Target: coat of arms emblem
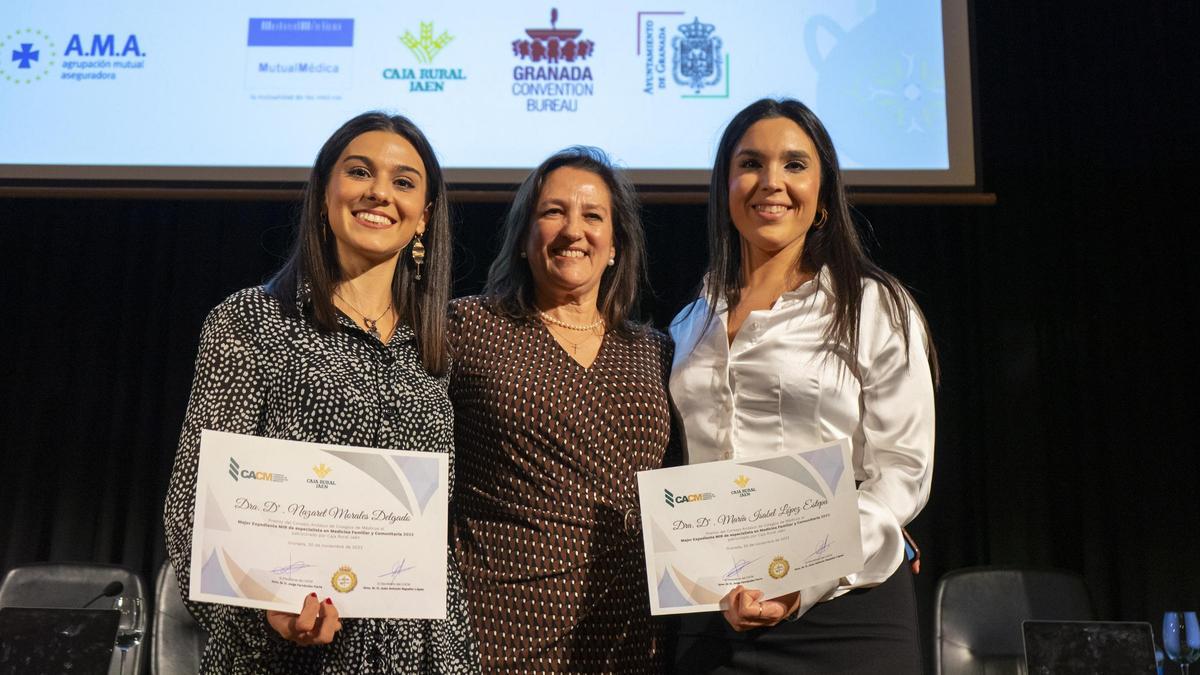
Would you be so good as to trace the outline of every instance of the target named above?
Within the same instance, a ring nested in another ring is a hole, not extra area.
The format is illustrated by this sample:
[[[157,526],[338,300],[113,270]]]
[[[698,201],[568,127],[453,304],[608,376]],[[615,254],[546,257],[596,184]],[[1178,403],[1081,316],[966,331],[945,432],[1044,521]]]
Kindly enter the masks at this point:
[[[678,84],[690,87],[698,93],[704,87],[716,85],[722,78],[720,49],[723,41],[712,35],[715,25],[701,23],[697,17],[690,23],[679,26],[679,31],[683,34],[673,38],[674,58],[673,78]]]

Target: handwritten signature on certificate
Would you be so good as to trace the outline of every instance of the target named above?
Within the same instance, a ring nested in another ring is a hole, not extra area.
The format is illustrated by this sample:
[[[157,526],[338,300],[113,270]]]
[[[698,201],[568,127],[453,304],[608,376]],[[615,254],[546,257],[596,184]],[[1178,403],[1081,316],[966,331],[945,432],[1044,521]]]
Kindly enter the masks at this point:
[[[828,533],[823,540],[819,543],[814,551],[805,559],[808,560],[826,554],[832,546],[833,542],[831,542]]]
[[[733,566],[729,571],[725,573],[723,578],[727,579],[741,575],[744,569],[758,560],[762,557],[751,560],[736,560]]]
[[[381,578],[389,577],[394,581],[399,575],[414,569],[414,567],[406,564],[406,559],[402,559],[402,560],[394,564],[392,570],[378,576]]]
[[[285,566],[278,567],[271,570],[272,573],[287,577],[306,568],[315,567],[315,565],[308,564],[302,561],[295,562],[292,562]]]

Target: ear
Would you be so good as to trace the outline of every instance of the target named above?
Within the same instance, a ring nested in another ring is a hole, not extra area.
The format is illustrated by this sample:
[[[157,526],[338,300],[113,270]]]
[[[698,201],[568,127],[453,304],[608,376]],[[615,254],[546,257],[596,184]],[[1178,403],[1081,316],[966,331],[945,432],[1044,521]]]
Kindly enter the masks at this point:
[[[425,206],[420,219],[417,225],[416,232],[417,236],[422,236],[425,232],[428,220],[432,212],[433,204],[431,202]]]

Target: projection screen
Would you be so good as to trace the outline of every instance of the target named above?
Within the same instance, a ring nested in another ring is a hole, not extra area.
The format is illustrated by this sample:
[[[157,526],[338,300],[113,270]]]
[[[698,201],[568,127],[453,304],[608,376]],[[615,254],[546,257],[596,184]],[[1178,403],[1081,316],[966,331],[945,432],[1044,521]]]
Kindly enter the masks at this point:
[[[380,109],[408,115],[426,132],[455,185],[512,185],[551,152],[574,143],[600,146],[630,170],[640,185],[697,186],[705,184],[720,130],[735,112],[759,97],[795,97],[811,106],[829,127],[851,186],[969,188],[976,185],[968,0],[776,0],[648,2],[644,0],[513,2],[450,0],[427,4],[248,1],[185,3],[173,0],[59,1],[0,4],[0,183],[7,185],[153,181],[194,185],[302,182],[320,144],[341,122],[364,110]]]

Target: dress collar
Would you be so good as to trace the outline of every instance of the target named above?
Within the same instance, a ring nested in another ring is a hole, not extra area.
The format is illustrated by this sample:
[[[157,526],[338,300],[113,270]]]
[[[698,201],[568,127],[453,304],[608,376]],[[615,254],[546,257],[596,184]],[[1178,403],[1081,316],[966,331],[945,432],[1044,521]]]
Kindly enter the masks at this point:
[[[817,274],[811,279],[801,284],[797,288],[784,292],[780,297],[780,302],[790,302],[807,298],[821,290],[831,288],[832,276],[827,265],[823,265]],[[722,297],[717,299],[715,312],[719,315],[727,311],[727,300]],[[702,289],[702,297],[706,302],[710,295],[709,278],[706,274]]]

